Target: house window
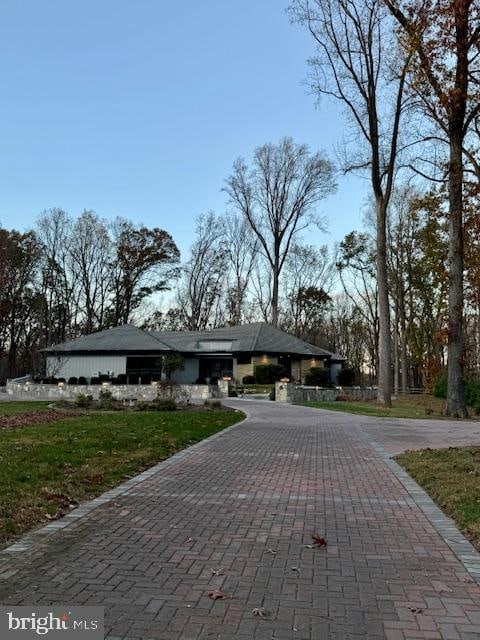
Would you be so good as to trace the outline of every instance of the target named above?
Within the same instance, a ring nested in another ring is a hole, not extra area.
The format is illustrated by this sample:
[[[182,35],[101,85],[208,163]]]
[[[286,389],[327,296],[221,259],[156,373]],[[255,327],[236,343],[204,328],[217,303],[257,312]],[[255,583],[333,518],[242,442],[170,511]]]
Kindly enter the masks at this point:
[[[236,359],[238,365],[246,365],[251,364],[251,356],[248,354],[238,354]]]

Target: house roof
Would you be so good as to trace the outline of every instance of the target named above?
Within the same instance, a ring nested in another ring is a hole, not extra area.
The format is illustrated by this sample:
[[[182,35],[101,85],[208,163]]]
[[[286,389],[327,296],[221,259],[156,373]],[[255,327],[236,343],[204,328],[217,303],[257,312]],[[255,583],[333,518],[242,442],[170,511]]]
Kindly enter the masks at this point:
[[[67,352],[130,351],[169,351],[171,348],[154,335],[148,332],[142,330],[132,325],[123,325],[117,327],[82,336],[74,340],[60,344],[54,345],[44,350],[46,352]]]
[[[265,323],[254,323],[237,326],[226,327],[203,331],[180,331],[148,332],[137,328],[132,325],[124,325],[81,337],[73,341],[50,347],[44,351],[54,353],[66,352],[131,351],[176,351],[186,353],[233,353],[244,352],[297,354],[334,360],[345,360],[342,356],[332,353],[301,340]]]
[[[271,325],[264,323],[254,323],[236,326],[225,327],[204,331],[193,332],[189,331],[153,332],[151,333],[170,346],[172,350],[203,353],[211,351],[278,353],[308,355],[343,360],[344,358],[299,339]]]

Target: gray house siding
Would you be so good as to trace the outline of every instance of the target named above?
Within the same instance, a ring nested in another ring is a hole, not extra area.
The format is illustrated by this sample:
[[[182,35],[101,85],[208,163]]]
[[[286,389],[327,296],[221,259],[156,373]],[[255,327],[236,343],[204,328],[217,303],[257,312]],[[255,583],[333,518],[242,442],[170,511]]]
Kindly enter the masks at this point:
[[[199,362],[198,358],[186,358],[184,362],[185,369],[181,371],[177,371],[172,375],[172,379],[179,384],[194,384],[199,376]]]

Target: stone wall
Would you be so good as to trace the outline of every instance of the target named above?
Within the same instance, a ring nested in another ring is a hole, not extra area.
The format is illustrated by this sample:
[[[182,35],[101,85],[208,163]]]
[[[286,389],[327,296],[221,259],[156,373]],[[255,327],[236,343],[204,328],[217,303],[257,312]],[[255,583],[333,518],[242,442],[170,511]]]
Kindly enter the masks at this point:
[[[101,390],[109,390],[114,398],[120,400],[126,399],[151,400],[157,398],[157,389],[155,384],[147,385],[70,385],[66,384],[62,386],[49,384],[23,383],[7,382],[6,393],[27,399],[46,400],[57,400],[61,399],[72,400],[79,394],[91,395],[96,400]],[[201,400],[224,397],[228,395],[221,386],[209,385],[174,385],[175,393],[180,399]]]
[[[377,389],[373,388],[336,388],[332,389],[315,387],[310,387],[284,383],[276,383],[275,388],[277,402],[299,403],[308,402],[332,402],[336,401],[338,397],[360,401],[363,400],[372,400],[377,398]]]

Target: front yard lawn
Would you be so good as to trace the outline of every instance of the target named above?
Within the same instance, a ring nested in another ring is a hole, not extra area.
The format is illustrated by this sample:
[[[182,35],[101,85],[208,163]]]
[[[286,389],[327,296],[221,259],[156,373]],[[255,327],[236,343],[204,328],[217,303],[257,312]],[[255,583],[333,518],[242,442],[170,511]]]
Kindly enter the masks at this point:
[[[407,452],[396,457],[397,462],[423,487],[432,498],[448,515],[454,519],[457,525],[471,540],[476,547],[480,549],[480,447],[462,447],[437,450],[426,450],[411,452]]]
[[[345,402],[341,401],[333,402],[312,402],[302,403],[302,405],[312,407],[369,416],[385,417],[392,418],[422,418],[439,419],[444,418],[443,412],[446,400],[429,395],[413,394],[399,396],[394,401],[393,399],[391,408],[384,408],[378,405],[376,401],[359,401]]]
[[[34,526],[59,516],[68,510],[70,504],[93,498],[188,445],[203,439],[241,420],[244,414],[237,411],[221,409],[212,411],[136,412],[91,412],[81,416],[67,417],[58,422],[0,431],[0,546],[5,544]],[[32,410],[24,404],[23,410]],[[2,403],[0,413],[6,407]]]

